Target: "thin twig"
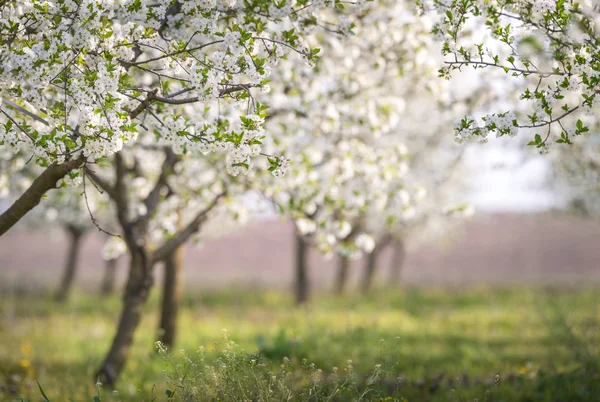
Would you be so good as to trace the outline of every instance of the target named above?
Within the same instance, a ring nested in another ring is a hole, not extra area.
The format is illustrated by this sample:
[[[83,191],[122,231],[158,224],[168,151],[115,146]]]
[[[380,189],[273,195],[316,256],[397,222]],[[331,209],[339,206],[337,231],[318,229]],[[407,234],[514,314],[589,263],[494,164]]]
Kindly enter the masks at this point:
[[[97,229],[101,232],[113,237],[121,238],[121,236],[120,235],[114,234],[100,227],[100,226],[94,216],[89,205],[89,202],[86,189],[86,179],[87,177],[86,172],[86,168],[85,168],[81,171],[83,171],[83,193],[85,201],[86,207],[87,209],[92,222]],[[97,188],[95,184],[93,185]]]

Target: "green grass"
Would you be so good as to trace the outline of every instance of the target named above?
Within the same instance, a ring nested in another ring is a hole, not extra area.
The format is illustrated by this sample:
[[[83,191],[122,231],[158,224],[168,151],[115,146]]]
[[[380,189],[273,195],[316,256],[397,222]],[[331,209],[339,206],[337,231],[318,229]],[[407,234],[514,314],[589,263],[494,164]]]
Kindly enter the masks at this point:
[[[388,395],[413,401],[493,400],[498,401],[600,401],[600,293],[598,288],[554,289],[509,288],[505,289],[477,288],[455,290],[402,288],[381,290],[365,297],[354,295],[339,299],[319,294],[307,308],[294,308],[290,297],[280,292],[235,290],[186,294],[180,322],[179,341],[172,359],[183,364],[179,349],[185,349],[192,357],[199,346],[205,346],[207,364],[215,364],[214,348],[223,347],[222,330],[226,327],[230,338],[251,355],[257,351],[265,365],[264,372],[278,370],[285,356],[290,358],[289,370],[296,370],[293,383],[301,385],[307,369],[303,359],[322,369],[325,383],[336,366],[341,372],[351,359],[360,389],[377,364],[382,367],[377,379],[383,396]],[[93,375],[110,343],[119,311],[120,298],[103,299],[92,295],[76,294],[67,305],[56,305],[49,296],[5,295],[0,298],[0,400],[13,400],[17,396],[33,401],[42,400],[36,381],[40,382],[49,401],[91,401],[96,392]],[[147,314],[136,336],[131,358],[117,387],[118,396],[102,389],[103,400],[148,401],[152,393],[160,401],[166,400],[167,378],[165,361],[156,352],[154,344],[158,314],[158,298],[155,293],[147,308]],[[500,375],[500,384],[494,385],[495,375]]]

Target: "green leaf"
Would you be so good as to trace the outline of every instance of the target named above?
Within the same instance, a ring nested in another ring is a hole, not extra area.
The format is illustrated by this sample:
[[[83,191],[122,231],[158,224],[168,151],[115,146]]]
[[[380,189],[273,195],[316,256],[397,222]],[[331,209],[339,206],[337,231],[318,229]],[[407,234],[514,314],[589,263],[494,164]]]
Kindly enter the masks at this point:
[[[40,381],[36,381],[40,391],[44,399],[44,402],[50,402],[39,382]]]

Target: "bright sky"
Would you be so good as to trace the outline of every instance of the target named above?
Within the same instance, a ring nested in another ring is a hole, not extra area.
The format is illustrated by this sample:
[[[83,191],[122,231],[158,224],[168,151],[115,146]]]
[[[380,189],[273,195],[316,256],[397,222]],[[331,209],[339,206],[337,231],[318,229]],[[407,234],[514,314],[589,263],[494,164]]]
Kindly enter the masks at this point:
[[[530,133],[522,133],[516,138],[496,138],[490,135],[488,144],[470,144],[465,158],[471,172],[480,172],[473,175],[472,191],[466,198],[478,211],[485,212],[532,212],[545,210],[560,206],[561,202],[551,187],[551,168],[547,157],[540,155],[532,148],[524,144],[534,135]],[[479,118],[489,112],[512,110],[514,105],[507,99],[502,99],[510,88],[507,84],[511,77],[505,77],[503,72],[494,70],[476,70],[466,69],[461,72],[455,72],[450,83],[451,90],[457,95],[471,94],[483,90],[498,97],[489,106],[489,110],[467,110],[465,114],[474,115]],[[480,87],[482,80],[487,80],[488,87]]]
[[[467,153],[466,158],[469,168],[480,172],[473,183],[473,188],[467,200],[478,210],[484,212],[498,212],[502,211],[523,212],[531,212],[544,210],[560,206],[560,201],[548,185],[551,178],[549,162],[546,158],[523,146],[520,140],[513,139],[490,140],[489,144],[472,144]]]

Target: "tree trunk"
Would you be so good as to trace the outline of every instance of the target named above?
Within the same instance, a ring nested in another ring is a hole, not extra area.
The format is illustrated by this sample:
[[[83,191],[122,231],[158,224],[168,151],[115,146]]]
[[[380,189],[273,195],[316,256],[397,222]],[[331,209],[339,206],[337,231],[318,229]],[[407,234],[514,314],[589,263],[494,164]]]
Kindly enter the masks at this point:
[[[114,293],[116,278],[117,267],[117,263],[118,259],[114,257],[114,259],[105,260],[105,265],[104,276],[101,287],[101,295],[106,296],[110,295]]]
[[[406,252],[403,240],[399,239],[392,242],[393,251],[390,269],[390,283],[396,285],[400,283],[401,279],[401,273],[404,263],[406,256]]]
[[[164,344],[168,346],[173,346],[175,342],[177,333],[178,310],[181,304],[182,294],[183,255],[184,248],[180,246],[170,253],[165,260],[164,267],[165,274],[164,278],[163,289],[162,307],[159,331],[159,340]]]
[[[81,242],[85,231],[73,225],[66,225],[65,228],[69,237],[69,246],[62,280],[59,288],[55,296],[56,301],[61,302],[65,302],[69,297],[72,287],[77,269],[79,256],[80,252]]]
[[[114,387],[129,355],[135,332],[141,320],[144,307],[148,298],[152,285],[152,267],[149,262],[147,254],[143,247],[139,246],[136,250],[131,253],[129,276],[123,299],[123,306],[117,330],[110,349],[101,367],[98,371],[96,377],[102,383],[110,387]]]
[[[5,211],[0,216],[0,236],[4,234],[15,224],[32,209],[37,206],[46,192],[57,187],[55,183],[72,170],[80,167],[85,161],[85,157],[81,156],[75,159],[59,164],[55,163],[51,165],[37,177],[25,192]]]
[[[363,293],[368,293],[371,289],[375,273],[377,267],[378,259],[381,249],[380,247],[375,247],[372,252],[366,255],[363,276],[362,285],[362,289]]]
[[[334,290],[335,294],[339,295],[343,294],[345,289],[347,280],[349,264],[350,261],[348,257],[342,256],[338,256],[338,268],[335,285]]]
[[[299,234],[295,234],[296,242],[295,269],[295,299],[297,305],[301,305],[307,302],[309,297],[309,290],[310,286],[308,277],[307,266],[308,246]]]

